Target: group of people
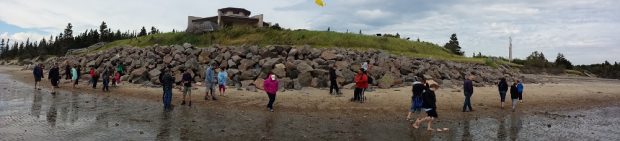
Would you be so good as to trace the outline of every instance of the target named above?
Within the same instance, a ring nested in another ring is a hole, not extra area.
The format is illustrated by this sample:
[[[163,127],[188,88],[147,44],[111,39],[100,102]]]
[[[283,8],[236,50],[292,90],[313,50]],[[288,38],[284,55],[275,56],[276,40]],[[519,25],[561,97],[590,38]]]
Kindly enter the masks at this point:
[[[212,63],[205,66],[205,71],[204,79],[203,83],[205,87],[205,91],[204,100],[217,100],[217,97],[214,91],[216,85],[217,85],[219,92],[220,97],[225,95],[227,83],[229,78],[226,67],[222,66],[219,70],[216,75],[217,64]],[[160,74],[159,79],[163,89],[163,94],[162,99],[165,109],[171,109],[172,107],[171,100],[172,102],[172,89],[174,88],[175,80],[173,76],[172,66],[169,66],[162,69],[162,74]],[[183,99],[180,105],[185,105],[192,106],[191,95],[192,87],[192,83],[194,83],[194,75],[192,75],[192,69],[185,69],[181,81],[183,95]],[[186,96],[189,99],[186,103]]]
[[[411,105],[406,119],[410,121],[412,120],[412,115],[419,113],[423,111],[428,115],[424,117],[415,118],[415,122],[413,122],[412,127],[419,128],[421,123],[426,122],[427,124],[427,130],[435,130],[432,127],[432,122],[438,118],[436,102],[436,98],[435,91],[439,89],[439,85],[433,81],[426,81],[423,76],[416,76],[412,86],[412,90]],[[445,128],[436,130],[438,131],[448,130]]]
[[[88,84],[92,84],[92,88],[95,89],[100,77],[103,82],[103,86],[102,90],[105,92],[109,92],[110,79],[113,87],[120,83],[120,78],[124,73],[123,69],[123,65],[119,63],[116,67],[117,67],[115,72],[111,66],[104,68],[103,72],[99,73],[95,68],[91,66],[89,73],[90,79]],[[70,79],[73,83],[73,88],[76,88],[78,86],[81,75],[81,65],[71,65],[67,62],[65,62],[65,79],[68,80]],[[60,73],[60,69],[58,64],[54,63],[52,67],[48,72],[48,78],[50,81],[52,94],[56,94],[56,88],[59,88],[60,81],[62,77]],[[36,64],[33,70],[33,74],[35,79],[35,90],[41,90],[40,84],[39,84],[44,76],[44,72],[45,66],[42,64]]]
[[[412,115],[424,111],[427,113],[427,116],[420,118],[416,118],[412,125],[415,128],[419,128],[420,124],[427,121],[427,130],[434,130],[432,127],[432,121],[439,117],[436,110],[436,98],[435,91],[440,87],[433,80],[428,82],[434,82],[429,84],[424,78],[423,76],[417,76],[414,83],[413,81],[412,89],[411,106],[406,119],[413,122]],[[516,112],[516,107],[518,102],[523,102],[522,99],[524,87],[520,80],[515,79],[513,83],[509,86],[506,78],[501,78],[498,84],[498,88],[500,97],[500,106],[503,110],[505,99],[506,93],[510,88],[510,94],[512,101],[512,112]],[[471,98],[474,93],[473,81],[475,77],[473,76],[469,76],[464,81],[463,86],[463,90],[465,98],[463,106],[463,112],[470,112],[474,111],[471,105]],[[437,129],[437,131],[443,131],[448,129],[444,128],[442,129]]]

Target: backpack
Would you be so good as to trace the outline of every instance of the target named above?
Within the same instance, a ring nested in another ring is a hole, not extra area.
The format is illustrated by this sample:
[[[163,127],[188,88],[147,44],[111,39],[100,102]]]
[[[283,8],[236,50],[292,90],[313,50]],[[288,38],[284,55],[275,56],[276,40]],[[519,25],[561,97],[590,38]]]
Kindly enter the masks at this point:
[[[422,96],[416,96],[418,97],[414,97],[414,108],[422,108],[423,106],[423,101]]]

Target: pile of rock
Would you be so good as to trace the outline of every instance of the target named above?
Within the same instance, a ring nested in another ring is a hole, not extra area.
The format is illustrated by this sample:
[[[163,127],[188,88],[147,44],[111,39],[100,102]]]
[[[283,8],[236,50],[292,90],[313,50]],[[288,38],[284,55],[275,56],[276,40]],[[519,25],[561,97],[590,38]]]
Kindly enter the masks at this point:
[[[216,64],[226,67],[231,80],[230,85],[239,85],[249,90],[262,89],[262,81],[267,72],[272,72],[280,78],[280,84],[283,89],[300,89],[304,87],[328,87],[329,68],[333,65],[337,66],[338,83],[343,86],[353,83],[355,72],[361,67],[361,63],[369,60],[371,67],[369,74],[375,80],[373,85],[382,88],[409,86],[417,74],[433,80],[445,86],[450,87],[461,85],[465,75],[475,75],[478,85],[494,84],[500,77],[522,77],[508,66],[501,66],[497,68],[492,68],[483,65],[470,63],[458,63],[447,61],[405,57],[393,55],[381,50],[373,50],[361,51],[339,48],[313,48],[306,46],[273,45],[264,47],[250,46],[225,47],[216,45],[211,47],[195,47],[188,43],[181,45],[157,45],[141,48],[125,46],[116,47],[105,51],[82,55],[71,55],[47,59],[45,63],[49,66],[54,63],[59,63],[62,67],[65,63],[85,66],[93,66],[101,71],[106,67],[118,63],[124,64],[127,74],[120,79],[124,81],[142,84],[159,84],[158,77],[161,73],[161,69],[169,65],[173,66],[176,82],[180,81],[182,70],[191,69],[196,82],[203,82],[205,64]]]

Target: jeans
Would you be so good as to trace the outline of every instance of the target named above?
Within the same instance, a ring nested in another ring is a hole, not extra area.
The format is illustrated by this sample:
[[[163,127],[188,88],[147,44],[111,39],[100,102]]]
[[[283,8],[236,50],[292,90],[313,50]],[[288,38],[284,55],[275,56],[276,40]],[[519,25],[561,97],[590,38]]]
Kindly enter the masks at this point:
[[[517,103],[518,103],[518,99],[512,99],[512,108],[513,110],[516,109]]]
[[[522,92],[518,92],[518,100],[522,100]]]
[[[103,79],[103,91],[109,91],[109,79]]]
[[[172,92],[172,88],[164,88],[163,91],[164,93],[162,98],[163,100],[164,108],[171,108]]]
[[[466,92],[465,95],[465,99],[463,109],[463,111],[467,111],[467,108],[469,108],[469,111],[473,110],[471,104],[471,98],[472,94]]]
[[[267,93],[268,97],[269,97],[269,101],[267,106],[269,109],[273,109],[273,104],[275,100],[276,96],[275,94],[271,94]]]
[[[499,92],[500,96],[500,100],[501,102],[505,102],[505,99],[507,91],[501,91]]]
[[[339,91],[340,93],[336,80],[330,80],[330,94],[333,94],[333,90],[335,89],[335,91],[338,95]]]
[[[97,82],[99,80],[95,79],[92,79],[92,82],[93,88],[96,88]]]

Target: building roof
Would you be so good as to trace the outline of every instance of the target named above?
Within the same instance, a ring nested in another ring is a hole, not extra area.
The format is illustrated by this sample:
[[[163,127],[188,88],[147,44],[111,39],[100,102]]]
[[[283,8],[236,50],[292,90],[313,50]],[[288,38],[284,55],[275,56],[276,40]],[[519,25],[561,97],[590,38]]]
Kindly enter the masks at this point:
[[[226,8],[222,8],[217,11],[224,11],[222,12],[229,11],[233,11],[233,13],[237,13],[242,12],[246,15],[249,15],[247,16],[251,15],[251,12],[250,11],[243,8],[228,7]]]

